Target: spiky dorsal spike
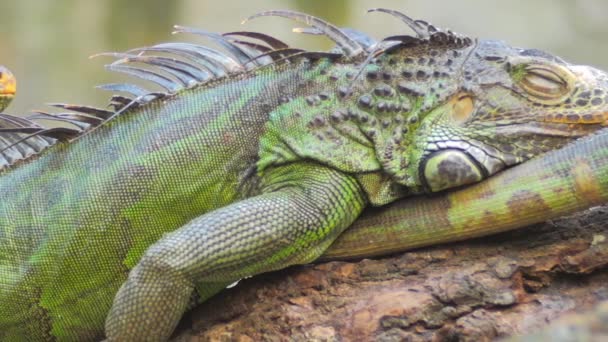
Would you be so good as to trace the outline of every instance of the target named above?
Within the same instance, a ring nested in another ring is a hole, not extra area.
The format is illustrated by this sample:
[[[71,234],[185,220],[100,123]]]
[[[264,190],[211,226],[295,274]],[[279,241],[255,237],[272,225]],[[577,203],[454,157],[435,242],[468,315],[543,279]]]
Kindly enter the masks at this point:
[[[138,56],[129,58],[130,61],[141,63],[145,63],[163,68],[163,70],[172,70],[174,76],[178,76],[175,74],[185,74],[188,78],[194,79],[195,82],[202,82],[209,79],[211,76],[208,71],[203,68],[187,62],[173,58],[157,56]]]
[[[0,129],[15,128],[37,127],[40,128],[36,123],[30,120],[24,118],[11,115],[7,114],[0,113]]]
[[[121,65],[127,62],[123,60],[119,60],[105,66],[108,70],[122,73],[130,75],[141,79],[147,81],[151,82],[163,88],[167,91],[171,93],[175,93],[180,90],[184,88],[187,84],[179,84],[174,80],[155,71],[145,69],[133,66]]]
[[[251,42],[242,40],[230,39],[232,43],[238,46],[252,56],[248,63],[253,63],[256,68],[266,65],[273,64],[274,60],[268,57],[257,58],[261,55],[270,51],[273,51],[272,48],[266,46]]]
[[[242,49],[246,49],[248,54],[249,54],[254,58],[261,53],[265,53],[269,51],[272,51],[273,49],[267,46],[252,42],[243,40],[235,39],[230,38],[232,39],[229,39],[231,43],[237,45]]]
[[[340,53],[330,52],[303,51],[303,52],[286,57],[285,60],[290,61],[298,57],[304,57],[308,59],[312,60],[325,59],[323,58],[334,60],[343,57],[343,54]]]
[[[421,20],[418,21],[421,23],[427,24],[427,29],[428,31],[431,35],[440,31],[438,28],[431,24]],[[449,31],[447,32],[451,34],[451,31]]]
[[[114,107],[116,111],[120,107],[122,107],[127,105],[134,101],[133,100],[132,98],[131,98],[119,95],[113,95],[110,100],[110,105]]]
[[[233,45],[237,46],[240,49],[250,57],[247,64],[254,64],[255,68],[271,64],[275,61],[267,56],[260,58],[259,59],[260,55],[267,53],[274,50],[272,47],[255,42],[233,38],[229,36],[223,34],[222,36]]]
[[[243,67],[238,62],[222,53],[214,49],[207,47],[189,43],[164,43],[150,47],[131,50],[126,53],[129,53],[135,51],[155,51],[175,54],[183,56],[208,67],[214,74],[223,75],[230,73],[242,71]]]
[[[290,47],[285,43],[278,39],[268,35],[261,33],[257,32],[245,31],[236,31],[232,32],[224,33],[223,36],[240,36],[255,39],[263,42],[267,44],[273,49],[277,50],[282,49],[286,49]]]
[[[374,38],[358,30],[350,28],[340,28],[341,31],[352,39],[354,40],[368,52],[372,51],[377,42]],[[312,27],[307,28],[294,28],[293,32],[299,33],[315,35],[323,35],[323,33],[317,29]]]
[[[45,129],[34,122],[30,120],[6,114],[0,114],[0,171],[12,165],[19,160],[23,160],[41,151],[54,143],[55,139],[44,134]]]
[[[18,117],[7,114],[0,114],[0,133],[9,133],[7,134],[0,134],[0,139],[6,142],[10,142],[12,145],[16,142],[21,141],[22,136],[19,134],[36,132],[44,129],[43,127],[32,121],[26,118]],[[14,146],[5,145],[0,146],[0,151],[13,147]],[[17,149],[19,148],[17,145]]]
[[[247,18],[244,22],[260,17],[269,16],[277,16],[291,19],[310,26],[318,30],[330,39],[336,43],[347,57],[357,57],[364,54],[364,48],[355,40],[350,37],[333,24],[321,19],[307,14],[286,10],[275,10],[257,13]]]
[[[39,120],[37,119],[57,121],[68,123],[77,127],[82,131],[83,131],[91,127],[97,126],[106,121],[101,118],[77,113],[50,113],[42,111],[35,111],[32,115],[28,116],[28,119],[33,120]]]
[[[133,84],[125,83],[113,83],[111,84],[104,84],[96,86],[96,88],[112,92],[120,92],[127,93],[135,97],[142,96],[151,92],[138,86]]]
[[[294,50],[294,53],[289,54],[281,58],[281,54],[274,54],[280,52],[285,52],[283,51],[271,51],[268,55],[276,59],[273,63],[291,63],[294,59],[299,58],[305,58],[309,60],[316,60],[324,58],[331,59],[335,59],[343,57],[342,53],[324,52],[312,52],[303,50],[293,49],[284,49],[287,50]],[[261,55],[260,57],[265,57],[265,55]]]
[[[0,137],[0,171],[16,162],[16,161],[25,159],[41,151],[50,144],[40,137],[16,144],[14,144],[22,134],[4,133]],[[36,140],[35,143],[30,140]]]
[[[5,167],[17,160],[24,159],[42,149],[42,144],[30,146],[32,143],[24,143],[17,145],[13,144],[20,139],[21,135],[20,133],[3,132],[0,136],[0,171]]]
[[[33,139],[45,137],[60,140],[68,140],[76,137],[83,132],[79,129],[74,129],[63,127],[48,128],[40,127],[25,127],[21,128],[0,128],[0,133],[29,134],[17,140],[11,145],[4,147],[0,152],[1,154],[6,150],[17,147],[19,144],[23,144],[30,139]],[[11,135],[2,135],[2,138],[5,139]]]
[[[273,50],[260,54],[253,59],[255,60],[267,57],[271,58],[275,63],[281,61],[286,60],[286,59],[296,55],[299,55],[305,52],[305,50],[294,48],[285,48],[287,49]]]
[[[351,28],[342,28],[341,30],[350,37],[354,40],[358,42],[366,51],[371,51],[376,44],[377,44],[377,40],[365,33],[361,31]]]
[[[199,64],[199,67],[203,70],[207,71],[213,77],[220,77],[226,75],[227,71],[225,67],[221,64],[214,60],[201,58],[200,53],[194,51],[183,49],[160,47],[155,46],[153,47],[149,47],[136,49],[131,51],[139,50],[141,52],[159,52],[171,54],[175,55]],[[175,43],[178,44],[184,44],[182,43]]]
[[[113,114],[113,112],[104,109],[88,106],[70,104],[60,103],[49,103],[49,105],[54,107],[68,110],[82,113],[97,117],[103,120],[110,118]]]
[[[113,95],[110,100],[109,106],[113,106],[115,110],[110,118],[106,121],[110,120],[123,112],[127,109],[132,109],[137,107],[140,105],[148,103],[154,100],[161,99],[166,97],[171,94],[164,92],[149,92],[134,98],[127,97],[119,95]]]
[[[419,20],[415,20],[405,14],[401,12],[389,9],[383,8],[374,8],[368,10],[368,13],[373,12],[380,12],[389,14],[399,19],[405,23],[415,33],[417,38],[424,39],[428,38],[430,36],[430,32],[428,30],[428,24],[424,22]]]
[[[419,40],[421,42],[430,42],[438,44],[452,44],[458,47],[466,47],[471,45],[473,41],[472,39],[453,32],[450,30],[443,30],[438,28],[426,21],[422,20],[415,20],[400,12],[388,9],[379,8],[369,10],[369,12],[383,12],[394,16],[400,19],[404,22],[416,33],[416,37],[407,38],[409,36],[393,36],[383,39],[383,41],[399,41],[405,44],[411,45],[416,43],[415,40]]]
[[[245,51],[220,34],[214,33],[199,29],[175,25],[175,31],[172,33],[189,33],[198,35],[209,38],[219,45],[223,47],[227,51],[239,62],[242,67],[247,67],[250,63],[251,59],[256,55],[250,55]]]
[[[46,140],[39,138],[33,138],[32,141],[22,141],[24,134],[30,134],[33,132],[37,132],[41,130],[40,128],[0,128],[1,135],[0,136],[0,160],[4,155],[4,159],[9,163],[15,160],[18,160],[33,154],[41,150],[47,145]]]
[[[383,42],[396,42],[400,43],[405,46],[413,46],[424,43],[419,38],[407,35],[396,35],[394,36],[388,36],[383,39]]]
[[[180,82],[189,87],[198,83],[205,79],[205,75],[199,69],[184,62],[182,62],[174,58],[170,58],[157,56],[134,56],[125,58],[125,61],[129,63],[141,63],[160,68],[161,70],[180,80]]]
[[[63,141],[70,140],[79,136],[82,132],[82,130],[63,127],[56,127],[54,128],[46,128],[41,130],[37,132],[32,133],[31,136],[25,137],[24,136],[24,140],[31,138],[35,136],[44,136],[52,138],[58,140]]]
[[[191,86],[201,82],[209,78],[210,74],[203,67],[199,67],[190,63],[175,58],[151,55],[120,53],[110,53],[104,55],[109,55],[120,59],[126,63],[139,63],[146,64],[155,68],[159,68],[163,71],[178,79],[182,83]]]

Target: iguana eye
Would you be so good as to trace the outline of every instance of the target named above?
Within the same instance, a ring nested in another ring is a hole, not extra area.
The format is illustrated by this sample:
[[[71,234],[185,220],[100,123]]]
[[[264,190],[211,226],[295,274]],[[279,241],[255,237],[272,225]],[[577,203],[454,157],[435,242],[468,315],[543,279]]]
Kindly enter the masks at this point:
[[[559,75],[551,70],[537,66],[531,66],[526,68],[525,73],[520,82],[521,87],[530,94],[541,99],[551,100],[552,99],[560,98],[567,94],[569,91],[568,83]]]
[[[573,84],[574,76],[567,68],[558,64],[544,63],[536,61],[532,61],[528,58],[518,57],[520,58],[512,58],[509,62],[510,73],[514,82],[524,91],[520,93],[532,101],[549,105],[562,103],[574,89]]]

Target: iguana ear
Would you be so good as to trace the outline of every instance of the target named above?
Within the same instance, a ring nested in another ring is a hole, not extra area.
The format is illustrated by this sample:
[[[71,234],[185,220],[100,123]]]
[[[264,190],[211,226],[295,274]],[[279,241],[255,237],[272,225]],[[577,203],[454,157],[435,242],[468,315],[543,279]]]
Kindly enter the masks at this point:
[[[470,94],[466,93],[462,93],[455,96],[448,102],[447,109],[452,119],[456,124],[460,124],[464,123],[472,116],[474,109],[474,99]]]

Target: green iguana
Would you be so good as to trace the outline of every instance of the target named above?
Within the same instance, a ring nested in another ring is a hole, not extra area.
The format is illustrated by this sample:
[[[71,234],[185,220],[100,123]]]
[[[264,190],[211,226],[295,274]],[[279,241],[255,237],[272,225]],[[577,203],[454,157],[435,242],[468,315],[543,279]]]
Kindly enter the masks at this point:
[[[498,41],[474,40],[390,10],[377,9],[405,22],[416,35],[394,35],[377,42],[357,31],[338,28],[320,19],[289,11],[268,11],[255,16],[283,16],[312,26],[301,31],[325,35],[338,45],[330,52],[301,51],[260,32],[233,32],[221,35],[184,27],[176,30],[206,36],[222,46],[228,53],[189,43],[166,43],[125,52],[107,68],[153,82],[166,91],[152,92],[130,84],[111,84],[100,87],[125,94],[111,97],[111,110],[76,105],[56,104],[69,112],[55,114],[39,113],[33,117],[64,121],[77,128],[48,128],[8,115],[0,116],[0,281],[0,339],[8,341],[45,340],[167,340],[185,310],[240,278],[316,260],[367,207],[386,205],[403,198],[472,184],[606,126],[608,109],[608,75],[591,67],[575,66],[542,51],[514,48]],[[375,254],[396,250],[359,237],[377,233],[393,215],[407,223],[410,211],[397,205],[385,212],[365,214],[370,218],[336,247],[334,256],[357,255]],[[588,153],[589,173],[604,183],[586,190],[606,196],[606,155],[590,150],[606,142],[605,130],[582,145],[572,145],[564,154],[571,158],[573,150]],[[457,223],[436,236],[434,243],[496,231],[494,227],[483,227],[473,234]],[[549,204],[570,201],[572,206],[538,214],[538,220],[586,205],[578,198],[546,197]],[[425,224],[441,223],[445,213],[426,212],[423,200],[416,219]],[[402,227],[398,234],[404,237],[429,236],[426,232]],[[565,163],[543,158],[558,171],[577,163],[570,158]],[[580,180],[580,173],[557,172],[565,181]],[[475,208],[484,209],[483,194],[471,192],[478,199]],[[516,180],[508,185],[533,188]],[[497,207],[496,202],[488,202],[487,211]],[[520,196],[522,202],[538,199]],[[541,181],[533,176],[524,182]]]
[[[15,95],[16,91],[16,80],[13,74],[6,68],[0,65],[0,112],[4,110],[10,103],[13,99]]]

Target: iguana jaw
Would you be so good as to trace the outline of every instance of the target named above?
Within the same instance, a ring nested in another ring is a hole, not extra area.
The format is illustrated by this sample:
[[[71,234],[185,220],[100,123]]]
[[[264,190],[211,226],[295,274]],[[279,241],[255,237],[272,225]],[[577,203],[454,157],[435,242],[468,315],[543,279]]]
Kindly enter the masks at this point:
[[[603,114],[604,118],[602,122],[586,123],[533,122],[496,128],[495,134],[504,138],[509,136],[515,146],[521,145],[521,149],[514,147],[514,151],[504,151],[505,144],[501,146],[502,150],[489,144],[474,140],[460,141],[450,141],[433,144],[431,150],[427,150],[427,154],[419,164],[418,173],[421,183],[427,191],[436,192],[478,182],[507,168],[524,162],[542,153],[557,149],[578,138],[591,134],[608,125],[605,112],[593,116],[598,117]]]
[[[434,143],[427,146],[426,156],[422,159],[417,170],[421,183],[428,191],[435,192],[477,182],[482,180],[504,169],[524,162],[542,153],[562,147],[573,140],[591,134],[608,125],[608,110],[595,113],[585,114],[576,119],[572,116],[568,119],[559,116],[560,119],[519,123],[494,128],[493,134],[502,140],[511,141],[514,146],[512,150],[505,150],[506,145],[487,143],[479,140],[471,139],[460,141],[449,141]]]

